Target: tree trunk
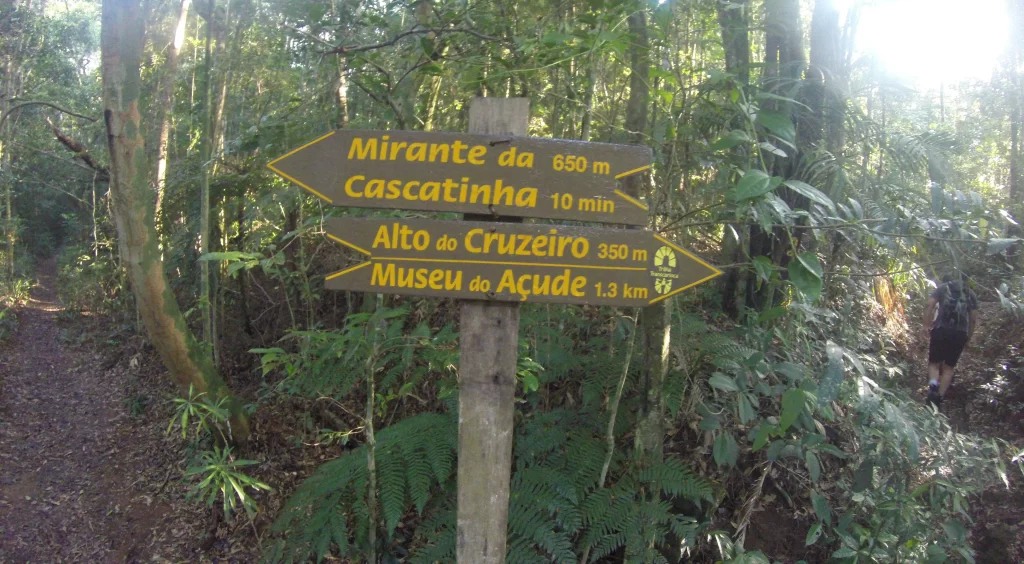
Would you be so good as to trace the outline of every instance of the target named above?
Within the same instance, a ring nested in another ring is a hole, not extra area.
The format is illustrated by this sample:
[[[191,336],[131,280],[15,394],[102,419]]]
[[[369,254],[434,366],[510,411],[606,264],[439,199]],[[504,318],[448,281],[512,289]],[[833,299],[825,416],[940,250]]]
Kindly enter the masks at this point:
[[[167,56],[160,84],[158,111],[158,132],[156,163],[153,187],[156,194],[155,215],[157,223],[161,222],[162,215],[161,210],[166,187],[166,181],[170,131],[173,119],[174,89],[179,64],[178,62],[180,49],[183,43],[186,29],[188,13],[192,0],[181,0],[177,22],[173,38],[167,47]]]
[[[638,417],[635,447],[637,458],[645,463],[661,460],[663,451],[664,423],[663,381],[667,371],[666,359],[657,352],[657,343],[667,342],[671,329],[666,320],[666,300],[645,309],[642,313],[640,340],[644,358],[641,368],[642,389],[646,400],[642,403]],[[625,127],[632,143],[645,145],[649,103],[650,50],[646,20],[646,2],[640,1],[634,3],[628,22],[631,37],[629,95],[627,102]],[[651,176],[647,174],[637,174],[626,177],[623,181],[625,192],[636,198],[646,195],[650,188],[644,184]]]
[[[737,81],[744,86],[749,84],[750,53],[749,30],[749,0],[743,0],[730,2],[726,0],[718,0],[717,7],[718,20],[720,25],[727,72],[737,77]]]
[[[209,185],[211,172],[209,162],[212,156],[214,107],[212,80],[213,55],[211,48],[214,23],[215,0],[209,0],[209,9],[206,24],[205,59],[203,73],[203,100],[204,110],[200,146],[201,167],[200,174],[200,247],[199,251],[201,257],[209,252],[210,226],[210,200]],[[213,344],[215,340],[212,329],[212,310],[210,296],[210,280],[209,261],[200,260],[200,305],[203,329],[202,338],[207,344]]]
[[[586,88],[583,103],[583,115],[581,127],[581,140],[585,142],[589,142],[591,137],[595,89],[597,80],[597,58],[595,55],[596,45],[589,56]]]
[[[103,3],[101,42],[104,115],[111,158],[110,189],[120,252],[129,275],[140,315],[151,341],[174,380],[182,386],[190,386],[215,398],[228,397],[231,414],[231,438],[237,442],[244,441],[249,432],[248,423],[240,402],[232,397],[225,383],[215,369],[211,358],[189,331],[164,273],[154,222],[154,193],[151,189],[139,105],[142,84],[140,70],[145,44],[145,29],[139,0],[107,0]]]
[[[816,0],[812,17],[810,39],[810,58],[805,89],[808,110],[802,113],[798,124],[800,147],[805,150],[826,140],[828,149],[834,153],[841,151],[842,131],[842,110],[837,102],[836,89],[840,71],[840,39],[839,12],[833,0]]]
[[[765,53],[763,85],[766,90],[779,92],[784,95],[802,79],[806,62],[803,47],[799,0],[765,0]],[[757,226],[751,226],[749,233],[749,252],[751,257],[768,256],[777,266],[786,267],[791,257],[786,253],[790,249],[788,233],[783,228],[766,231]],[[758,286],[755,274],[749,270],[746,274],[746,287],[747,305],[757,311],[773,306],[775,298],[775,286],[766,284]],[[791,178],[797,169],[800,157],[798,153],[787,158],[772,157],[766,159],[767,174]],[[794,209],[806,209],[809,204],[807,198],[794,192],[780,189],[783,199]],[[791,103],[774,103],[764,102],[764,106],[787,114],[795,124],[800,122],[796,115],[797,108]]]
[[[349,124],[348,92],[347,75],[347,58],[343,57],[339,57],[338,61],[339,71],[339,78],[336,90],[336,98],[338,106],[338,117],[337,126],[340,130],[348,128]]]
[[[720,25],[727,72],[737,77],[737,81],[744,86],[749,85],[750,49],[750,41],[749,37],[750,21],[749,0],[744,0],[740,3],[718,0],[718,20]],[[719,283],[721,289],[724,310],[733,320],[738,319],[741,307],[745,302],[745,287],[742,269],[732,268],[726,270]],[[741,226],[736,228],[728,227],[724,232],[720,264],[733,264],[743,262],[747,252],[745,245],[745,236],[739,232],[745,228]]]
[[[1012,212],[1017,214],[1018,221],[1024,209],[1021,203],[1024,199],[1024,189],[1021,185],[1021,150],[1020,131],[1024,117],[1024,78],[1021,67],[1024,57],[1024,2],[1009,2],[1011,25],[1011,59],[1013,63],[1011,78],[1011,113],[1010,117],[1011,143],[1009,159],[1009,200]],[[1024,232],[1021,226],[1010,223],[1006,234],[1011,237],[1020,237]],[[1012,246],[1007,252],[1011,262],[1021,253]]]

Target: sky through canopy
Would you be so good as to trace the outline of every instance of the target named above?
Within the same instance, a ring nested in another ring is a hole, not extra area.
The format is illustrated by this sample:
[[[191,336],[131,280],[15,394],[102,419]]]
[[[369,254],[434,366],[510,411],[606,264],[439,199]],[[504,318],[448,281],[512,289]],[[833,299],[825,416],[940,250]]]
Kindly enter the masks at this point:
[[[970,78],[988,79],[1006,48],[1009,31],[1009,21],[1005,0],[877,0],[865,3],[858,33],[858,48],[863,55],[875,54],[884,68],[895,77],[921,87],[936,87],[943,82],[947,84]],[[840,4],[849,7],[855,0],[840,0]]]

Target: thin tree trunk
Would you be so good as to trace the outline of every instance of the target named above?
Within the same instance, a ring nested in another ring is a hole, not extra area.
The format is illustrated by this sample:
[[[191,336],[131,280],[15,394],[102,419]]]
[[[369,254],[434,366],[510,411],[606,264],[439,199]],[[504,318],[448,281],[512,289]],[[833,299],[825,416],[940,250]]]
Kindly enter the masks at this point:
[[[140,70],[145,44],[144,20],[139,0],[106,0],[102,7],[102,31],[101,36],[104,115],[111,158],[110,189],[121,257],[128,272],[139,313],[151,341],[174,380],[184,387],[191,386],[216,398],[227,397],[231,415],[231,438],[237,442],[245,441],[249,433],[248,422],[240,402],[233,398],[225,383],[216,370],[211,357],[195,339],[187,327],[164,273],[154,221],[154,194],[151,188],[139,104],[142,85]]]
[[[153,188],[156,193],[155,214],[156,221],[160,224],[162,217],[162,202],[165,194],[170,132],[173,119],[174,90],[179,64],[179,52],[184,40],[189,9],[191,5],[191,0],[181,0],[176,27],[172,40],[167,47],[167,55],[160,86],[160,98],[158,106],[158,133],[156,163]]]
[[[749,23],[749,0],[744,0],[740,4],[718,0],[718,19],[721,32],[727,72],[737,77],[737,81],[744,85],[749,85],[750,52]],[[746,301],[745,286],[742,269],[735,268],[726,270],[719,283],[722,292],[723,308],[732,319],[738,319],[741,305]],[[743,262],[747,250],[743,244],[746,237],[740,234],[744,227],[739,226],[735,228],[727,227],[723,236],[721,263],[726,264]]]
[[[749,0],[743,0],[730,2],[726,0],[717,0],[717,13],[725,56],[726,71],[737,77],[737,81],[743,85],[749,84],[750,54],[749,27]]]
[[[667,357],[661,354],[658,343],[667,343],[671,328],[667,325],[666,300],[642,310],[640,331],[642,367],[641,372],[641,388],[644,398],[639,411],[635,441],[636,455],[643,464],[660,461],[663,453],[664,421],[663,383],[667,370]],[[627,20],[632,41],[630,47],[630,64],[629,97],[627,101],[625,126],[634,144],[645,144],[648,119],[650,52],[646,19],[646,2],[636,1]],[[638,198],[651,190],[644,184],[651,178],[646,173],[625,177],[624,187],[627,193]]]
[[[99,247],[98,236],[97,216],[96,209],[97,202],[96,193],[96,181],[99,173],[95,171],[91,185],[91,222],[92,228],[93,250],[94,258],[98,258]]]
[[[339,78],[336,90],[336,96],[338,107],[338,121],[337,126],[341,129],[347,129],[349,125],[348,83],[347,82],[347,57],[339,57],[338,65],[339,67]],[[428,123],[429,123],[433,108],[431,108],[431,112],[428,116]]]
[[[203,97],[204,111],[200,145],[201,166],[200,177],[201,222],[200,229],[200,256],[206,255],[209,251],[210,225],[210,195],[209,191],[210,171],[209,162],[212,156],[214,107],[212,81],[213,54],[211,50],[214,21],[215,0],[209,0],[209,11],[206,22],[205,60],[203,72]],[[207,343],[211,344],[215,341],[212,328],[212,311],[210,299],[210,280],[209,261],[200,260],[200,305],[203,329],[202,338]]]
[[[585,142],[590,141],[593,115],[594,98],[597,79],[597,59],[595,55],[596,45],[589,57],[587,76],[587,83],[583,103],[583,115],[581,127],[581,140]]]
[[[221,29],[222,34],[217,37],[217,52],[214,58],[215,62],[227,60],[226,69],[221,75],[220,83],[215,100],[214,113],[211,119],[212,148],[211,159],[213,154],[219,155],[223,153],[226,134],[226,123],[225,114],[228,86],[232,81],[234,73],[234,68],[240,43],[237,39],[242,29],[242,21],[238,22],[233,36],[236,38],[232,45],[230,53],[226,56],[227,45],[230,41],[227,31],[231,13],[231,0],[227,0],[226,5],[225,21]],[[211,174],[215,174],[218,168],[217,164],[211,164]]]

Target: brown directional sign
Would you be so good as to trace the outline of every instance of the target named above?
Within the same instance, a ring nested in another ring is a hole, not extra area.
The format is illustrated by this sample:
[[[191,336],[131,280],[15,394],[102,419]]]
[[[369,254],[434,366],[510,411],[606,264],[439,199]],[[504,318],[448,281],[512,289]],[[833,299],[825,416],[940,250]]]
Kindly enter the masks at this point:
[[[646,226],[648,208],[619,189],[619,179],[648,170],[653,156],[648,147],[525,137],[432,132],[338,130],[315,140],[269,163],[267,167],[331,204],[339,206],[417,210],[556,219]]]
[[[369,260],[328,276],[326,286],[330,289],[473,299],[645,307],[720,275],[719,270],[657,234],[642,230],[572,227],[548,225],[405,219],[332,218],[327,221],[327,236],[367,256]]]

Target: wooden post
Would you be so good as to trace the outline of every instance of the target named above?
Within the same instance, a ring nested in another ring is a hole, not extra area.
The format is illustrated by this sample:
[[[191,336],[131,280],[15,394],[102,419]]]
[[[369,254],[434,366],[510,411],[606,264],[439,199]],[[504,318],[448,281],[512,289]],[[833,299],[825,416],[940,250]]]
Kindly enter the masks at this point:
[[[505,559],[512,453],[515,380],[518,346],[519,303],[464,300],[461,304],[459,407],[458,502],[457,525],[457,561],[462,564],[502,564]],[[469,133],[526,136],[529,102],[527,98],[474,98],[469,107]],[[494,217],[467,215],[465,219],[495,221]]]

